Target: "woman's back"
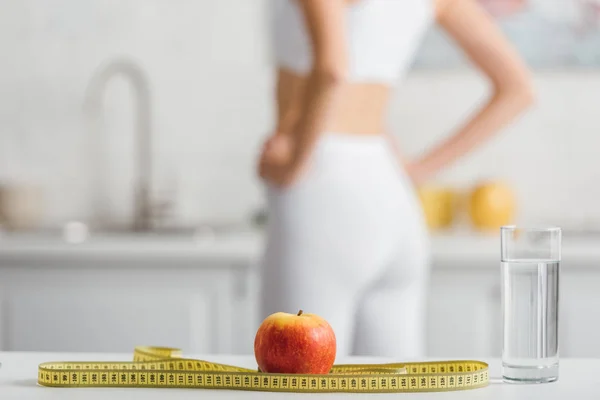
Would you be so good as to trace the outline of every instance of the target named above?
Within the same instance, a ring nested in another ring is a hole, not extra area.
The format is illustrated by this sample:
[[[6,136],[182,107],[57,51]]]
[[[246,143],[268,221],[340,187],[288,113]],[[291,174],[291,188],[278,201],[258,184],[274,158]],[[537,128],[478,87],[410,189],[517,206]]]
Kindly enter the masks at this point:
[[[504,127],[530,105],[534,98],[532,80],[528,69],[516,50],[507,40],[492,17],[477,0],[273,0],[275,8],[273,30],[274,55],[278,67],[277,92],[278,118],[275,135],[280,143],[286,142],[277,133],[291,134],[296,139],[277,149],[288,147],[287,155],[273,158],[282,177],[272,179],[289,184],[309,157],[320,134],[324,132],[343,132],[347,134],[379,134],[389,132],[384,123],[391,87],[400,82],[408,70],[427,30],[434,23],[445,31],[470,62],[487,78],[491,92],[489,97],[473,116],[452,135],[434,147],[420,159],[405,165],[414,181],[421,181],[468,152]],[[263,177],[272,173],[263,171]]]
[[[377,83],[393,86],[406,71],[412,61],[423,35],[433,20],[433,0],[359,0],[348,3],[345,21],[346,41],[349,66],[348,81],[352,83]],[[304,75],[310,71],[312,63],[310,40],[301,11],[296,0],[278,0],[273,29],[276,60],[279,66],[290,69],[296,73]]]
[[[330,116],[326,129],[351,133],[381,133],[388,101],[390,88],[399,82],[410,66],[424,34],[434,20],[433,0],[355,0],[347,2],[344,18],[345,48],[348,60],[348,69],[344,85],[340,89],[335,111]],[[275,58],[279,71],[277,86],[278,90],[278,131],[292,131],[297,116],[301,111],[301,101],[307,77],[313,65],[313,51],[308,28],[297,0],[275,0],[275,9],[272,32]]]

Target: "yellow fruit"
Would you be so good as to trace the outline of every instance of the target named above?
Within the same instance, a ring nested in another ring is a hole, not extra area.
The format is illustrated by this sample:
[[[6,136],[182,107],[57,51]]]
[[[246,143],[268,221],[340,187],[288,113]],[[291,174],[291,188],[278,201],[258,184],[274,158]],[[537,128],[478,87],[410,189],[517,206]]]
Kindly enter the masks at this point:
[[[516,205],[515,197],[512,190],[506,183],[500,182],[483,182],[475,186],[469,197],[468,211],[470,218],[474,226],[482,230],[494,230],[498,229],[503,225],[512,224],[515,213]]]
[[[455,215],[454,211],[455,207],[455,195],[453,191],[449,189],[432,187],[422,187],[417,190],[428,227],[433,230],[449,227],[453,223]]]

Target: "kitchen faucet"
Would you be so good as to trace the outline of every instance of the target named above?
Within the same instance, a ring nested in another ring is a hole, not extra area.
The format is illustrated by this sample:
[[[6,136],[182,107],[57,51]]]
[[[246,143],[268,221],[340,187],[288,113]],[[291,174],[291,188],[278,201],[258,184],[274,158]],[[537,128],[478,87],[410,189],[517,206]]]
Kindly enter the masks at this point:
[[[126,59],[116,59],[96,70],[87,89],[85,101],[85,107],[90,111],[98,111],[101,107],[101,96],[109,81],[117,75],[123,75],[128,78],[134,90],[137,100],[135,128],[136,151],[135,158],[136,173],[134,191],[134,215],[132,225],[133,231],[150,231],[153,227],[152,221],[153,213],[151,198],[152,180],[152,136],[150,119],[151,107],[149,81],[143,69],[134,61]]]

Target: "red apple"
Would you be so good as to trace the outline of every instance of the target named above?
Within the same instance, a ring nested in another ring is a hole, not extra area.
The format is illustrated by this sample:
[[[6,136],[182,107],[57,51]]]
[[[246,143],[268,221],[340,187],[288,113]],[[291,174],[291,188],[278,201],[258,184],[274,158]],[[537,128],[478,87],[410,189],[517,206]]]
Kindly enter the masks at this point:
[[[260,371],[270,373],[311,374],[328,374],[334,363],[336,355],[336,340],[334,332],[329,323],[318,315],[308,313],[304,314],[301,309],[297,315],[281,312],[274,313],[263,320],[256,334],[254,345],[255,357]]]

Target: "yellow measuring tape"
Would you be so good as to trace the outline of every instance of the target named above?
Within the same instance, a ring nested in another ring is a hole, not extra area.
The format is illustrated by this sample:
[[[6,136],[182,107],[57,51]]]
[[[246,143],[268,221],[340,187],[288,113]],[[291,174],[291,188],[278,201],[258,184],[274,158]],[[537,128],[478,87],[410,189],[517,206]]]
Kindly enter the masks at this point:
[[[385,393],[451,391],[479,388],[489,385],[488,364],[478,361],[452,361],[376,364],[335,364],[329,374],[319,375],[285,374],[261,373],[256,370],[182,357],[179,349],[156,347],[135,347],[133,362],[51,362],[40,364],[38,370],[38,383],[43,386],[56,387],[113,387],[218,389],[287,392],[356,392]]]

